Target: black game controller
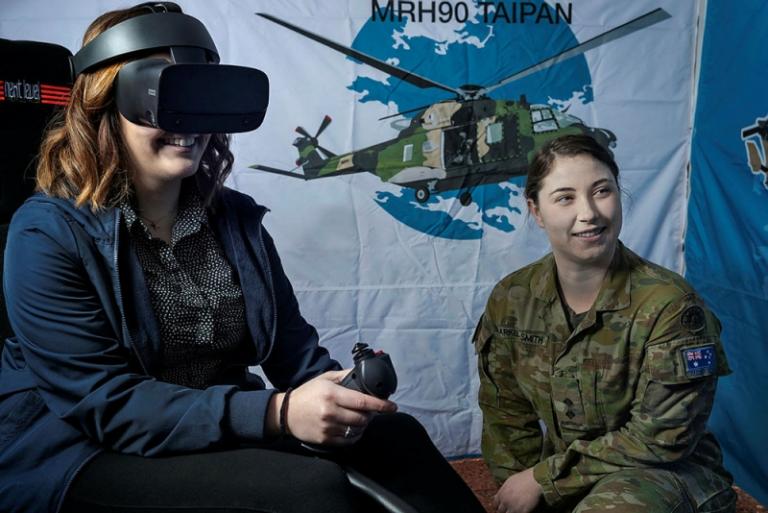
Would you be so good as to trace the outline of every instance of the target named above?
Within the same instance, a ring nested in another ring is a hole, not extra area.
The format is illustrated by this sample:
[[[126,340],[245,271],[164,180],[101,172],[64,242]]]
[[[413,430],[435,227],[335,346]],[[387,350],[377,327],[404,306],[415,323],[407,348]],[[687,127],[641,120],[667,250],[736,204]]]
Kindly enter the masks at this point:
[[[383,399],[387,399],[397,388],[397,377],[389,355],[381,351],[374,352],[366,343],[355,343],[353,350],[354,368],[341,382],[341,386]]]
[[[364,343],[356,343],[352,351],[355,366],[352,371],[344,377],[340,384],[347,388],[382,399],[387,399],[397,388],[397,377],[389,355],[380,351],[375,352]],[[317,453],[328,454],[334,450],[326,446],[305,442],[300,442],[303,447]]]

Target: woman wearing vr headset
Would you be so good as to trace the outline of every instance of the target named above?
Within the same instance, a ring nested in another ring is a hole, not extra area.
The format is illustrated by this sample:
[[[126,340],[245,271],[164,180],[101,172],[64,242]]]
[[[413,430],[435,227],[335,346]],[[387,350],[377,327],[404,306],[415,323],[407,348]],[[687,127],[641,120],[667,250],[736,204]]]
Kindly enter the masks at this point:
[[[15,216],[10,229],[4,271],[6,300],[15,336],[5,343],[0,374],[0,511],[205,511],[334,512],[382,510],[378,503],[349,484],[348,471],[361,474],[418,511],[483,511],[475,497],[435,448],[423,428],[412,418],[395,412],[396,404],[339,385],[346,373],[318,343],[317,332],[302,317],[272,240],[260,222],[266,210],[244,195],[222,186],[233,164],[227,136],[217,132],[231,121],[197,115],[208,107],[199,105],[164,121],[162,109],[182,94],[178,91],[145,86],[161,74],[182,89],[188,80],[172,81],[180,61],[226,78],[243,72],[258,83],[258,74],[217,65],[218,55],[203,26],[171,3],[153,3],[104,14],[90,25],[74,63],[77,76],[63,118],[50,129],[43,143],[36,177],[40,193],[28,200]],[[246,367],[259,364],[276,389],[267,389]],[[326,452],[312,452],[300,443],[324,445]],[[257,125],[261,119],[235,116],[239,123]]]

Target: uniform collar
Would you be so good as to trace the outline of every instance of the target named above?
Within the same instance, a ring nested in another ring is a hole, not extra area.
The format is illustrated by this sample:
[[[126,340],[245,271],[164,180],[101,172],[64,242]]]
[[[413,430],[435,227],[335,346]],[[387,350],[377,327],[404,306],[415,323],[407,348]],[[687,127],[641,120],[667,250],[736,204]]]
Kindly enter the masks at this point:
[[[539,265],[535,269],[531,278],[531,291],[535,297],[547,303],[555,301],[558,297],[556,279],[557,274],[556,271],[555,261],[553,253],[549,253],[539,261]]]
[[[599,311],[613,311],[625,308],[630,305],[630,294],[631,286],[630,271],[637,257],[623,245],[622,241],[617,241],[617,246],[613,260],[604,279],[592,310]],[[551,303],[559,299],[556,280],[557,275],[554,256],[551,252],[542,259],[531,277],[531,290],[534,296],[547,303]]]
[[[634,255],[625,247],[621,241],[617,241],[617,246],[612,263],[603,281],[600,291],[593,307],[594,311],[615,311],[630,307],[631,276],[630,272]]]

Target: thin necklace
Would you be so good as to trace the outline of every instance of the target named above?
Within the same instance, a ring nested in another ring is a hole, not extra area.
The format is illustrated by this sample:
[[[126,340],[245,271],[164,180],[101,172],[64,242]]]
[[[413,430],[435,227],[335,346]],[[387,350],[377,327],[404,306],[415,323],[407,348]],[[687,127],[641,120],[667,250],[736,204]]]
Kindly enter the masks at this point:
[[[177,214],[177,209],[175,209],[166,215],[155,220],[154,221],[144,216],[139,212],[137,212],[138,217],[147,223],[151,229],[157,231],[159,228],[159,224],[166,220],[170,218],[174,218]]]

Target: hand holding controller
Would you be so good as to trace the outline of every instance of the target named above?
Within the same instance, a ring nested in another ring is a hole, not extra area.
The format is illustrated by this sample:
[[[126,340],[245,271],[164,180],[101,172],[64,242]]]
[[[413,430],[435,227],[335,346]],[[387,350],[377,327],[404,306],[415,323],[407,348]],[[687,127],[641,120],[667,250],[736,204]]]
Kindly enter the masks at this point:
[[[375,352],[363,343],[356,343],[352,352],[354,356],[354,367],[338,384],[344,387],[386,401],[390,395],[395,392],[397,385],[397,377],[389,356],[381,351]],[[301,446],[312,451],[322,453],[330,453],[332,448],[325,444],[312,443],[302,441]],[[352,436],[353,429],[347,425],[347,430],[344,434],[344,439],[355,438],[363,431],[361,430]]]
[[[341,382],[342,386],[382,399],[386,399],[397,389],[397,377],[389,355],[381,351],[375,352],[364,343],[356,343],[353,349],[354,368]]]

